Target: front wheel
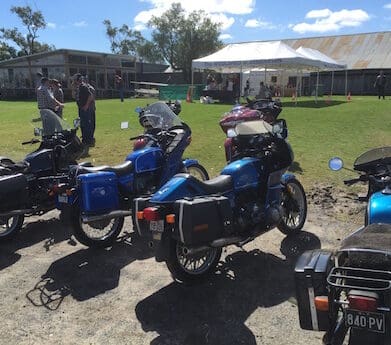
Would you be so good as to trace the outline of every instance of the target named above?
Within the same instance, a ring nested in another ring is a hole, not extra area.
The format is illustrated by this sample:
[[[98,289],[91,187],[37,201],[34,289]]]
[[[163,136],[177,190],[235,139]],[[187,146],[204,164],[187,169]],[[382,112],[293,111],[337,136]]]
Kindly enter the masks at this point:
[[[21,229],[23,225],[24,219],[24,215],[14,215],[16,216],[8,217],[0,217],[0,241],[12,239]]]
[[[172,239],[170,245],[170,250],[168,259],[166,260],[166,264],[173,277],[177,281],[190,285],[198,283],[204,280],[212,274],[213,274],[220,259],[222,252],[222,248],[210,248],[194,254],[186,254],[185,246],[177,241]]]
[[[307,205],[306,196],[303,188],[300,182],[295,179],[291,179],[283,186],[281,201],[282,215],[280,223],[277,226],[280,231],[286,235],[290,235],[297,234],[303,227],[306,219],[307,213]]]
[[[184,172],[185,172],[193,176],[202,181],[208,180],[209,178],[209,176],[205,168],[201,165],[197,163],[193,164],[192,164],[184,168]]]
[[[103,248],[111,246],[118,236],[122,229],[124,222],[124,217],[113,218],[90,222],[88,223],[83,223],[80,211],[80,208],[74,207],[70,213],[70,217],[74,234],[74,235],[79,242],[89,247],[96,247]]]

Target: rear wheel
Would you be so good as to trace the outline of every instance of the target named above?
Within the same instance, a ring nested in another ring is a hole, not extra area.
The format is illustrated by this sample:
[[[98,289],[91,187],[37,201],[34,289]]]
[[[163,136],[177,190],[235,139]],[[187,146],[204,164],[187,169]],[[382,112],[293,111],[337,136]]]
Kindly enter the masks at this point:
[[[189,174],[193,176],[202,181],[208,180],[209,178],[209,176],[206,170],[202,165],[198,164],[193,164],[184,168],[184,171]]]
[[[24,215],[14,215],[16,216],[8,217],[0,217],[0,241],[7,240],[12,238],[21,230],[24,220]]]
[[[277,227],[283,233],[287,235],[292,235],[298,233],[303,227],[306,219],[307,213],[307,205],[306,196],[303,188],[300,182],[295,179],[290,179],[284,186],[282,192],[281,204],[282,210],[282,217],[280,222]]]
[[[113,218],[90,222],[88,223],[83,223],[80,211],[77,207],[74,207],[71,212],[70,217],[75,236],[78,241],[83,244],[89,247],[101,247],[103,248],[111,246],[118,236],[122,229],[124,222],[124,217]]]
[[[189,285],[201,282],[214,273],[221,256],[222,250],[221,248],[210,248],[194,254],[185,254],[185,246],[177,241],[171,239],[169,257],[166,261],[167,266],[172,275],[175,280]]]

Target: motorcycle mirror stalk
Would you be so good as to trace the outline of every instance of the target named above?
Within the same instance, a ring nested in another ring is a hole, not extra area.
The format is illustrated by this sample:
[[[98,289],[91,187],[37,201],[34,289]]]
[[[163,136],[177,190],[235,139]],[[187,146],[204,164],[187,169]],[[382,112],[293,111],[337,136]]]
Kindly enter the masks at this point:
[[[344,167],[344,163],[342,159],[339,157],[334,157],[329,160],[328,165],[330,169],[330,170],[334,171],[338,171],[342,169],[349,170],[347,171],[356,172],[352,169]]]

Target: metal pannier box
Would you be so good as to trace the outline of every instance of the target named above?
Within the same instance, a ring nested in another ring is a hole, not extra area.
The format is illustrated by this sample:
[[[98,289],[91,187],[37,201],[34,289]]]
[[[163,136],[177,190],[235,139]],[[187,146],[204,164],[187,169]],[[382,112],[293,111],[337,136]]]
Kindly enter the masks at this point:
[[[21,174],[0,176],[0,211],[7,211],[11,210],[15,208],[22,208],[26,206],[28,198],[28,183],[25,175]]]
[[[298,306],[300,325],[302,329],[321,331],[327,331],[329,328],[329,322],[328,311],[318,311],[315,307],[315,296],[328,296],[326,276],[331,268],[331,253],[326,251],[318,250],[311,250],[303,253],[299,258],[295,267],[295,277],[296,295]]]
[[[177,200],[174,204],[174,208],[176,216],[176,222],[177,224],[175,234],[180,241],[186,245],[194,246],[208,243],[223,236],[224,232],[229,231],[232,227],[232,210],[230,204],[229,199],[223,196],[208,196],[206,197],[197,197],[192,199],[188,198]]]
[[[119,208],[118,188],[118,179],[115,173],[111,172],[99,172],[97,173],[89,173],[78,176],[78,180],[81,190],[81,201],[80,206],[82,211],[86,213],[95,214],[93,213],[108,212]]]

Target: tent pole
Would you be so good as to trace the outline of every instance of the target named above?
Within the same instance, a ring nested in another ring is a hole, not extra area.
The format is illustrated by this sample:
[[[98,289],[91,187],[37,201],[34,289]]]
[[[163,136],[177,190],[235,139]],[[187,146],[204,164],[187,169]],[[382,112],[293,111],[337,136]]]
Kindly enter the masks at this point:
[[[347,78],[348,72],[346,68],[345,73],[345,96],[346,98],[348,93],[347,91],[348,85]]]
[[[317,104],[318,97],[318,93],[319,77],[319,68],[317,71],[316,89],[315,94],[315,101]]]
[[[239,88],[239,97],[237,101],[238,104],[240,104],[240,98],[242,94],[242,85],[243,79],[242,81],[243,77],[243,64],[241,61],[240,69]]]
[[[331,85],[330,98],[333,94],[333,90],[334,80],[334,70],[332,71],[331,80]]]
[[[191,84],[193,87],[194,83],[194,70],[192,67],[191,74]]]

